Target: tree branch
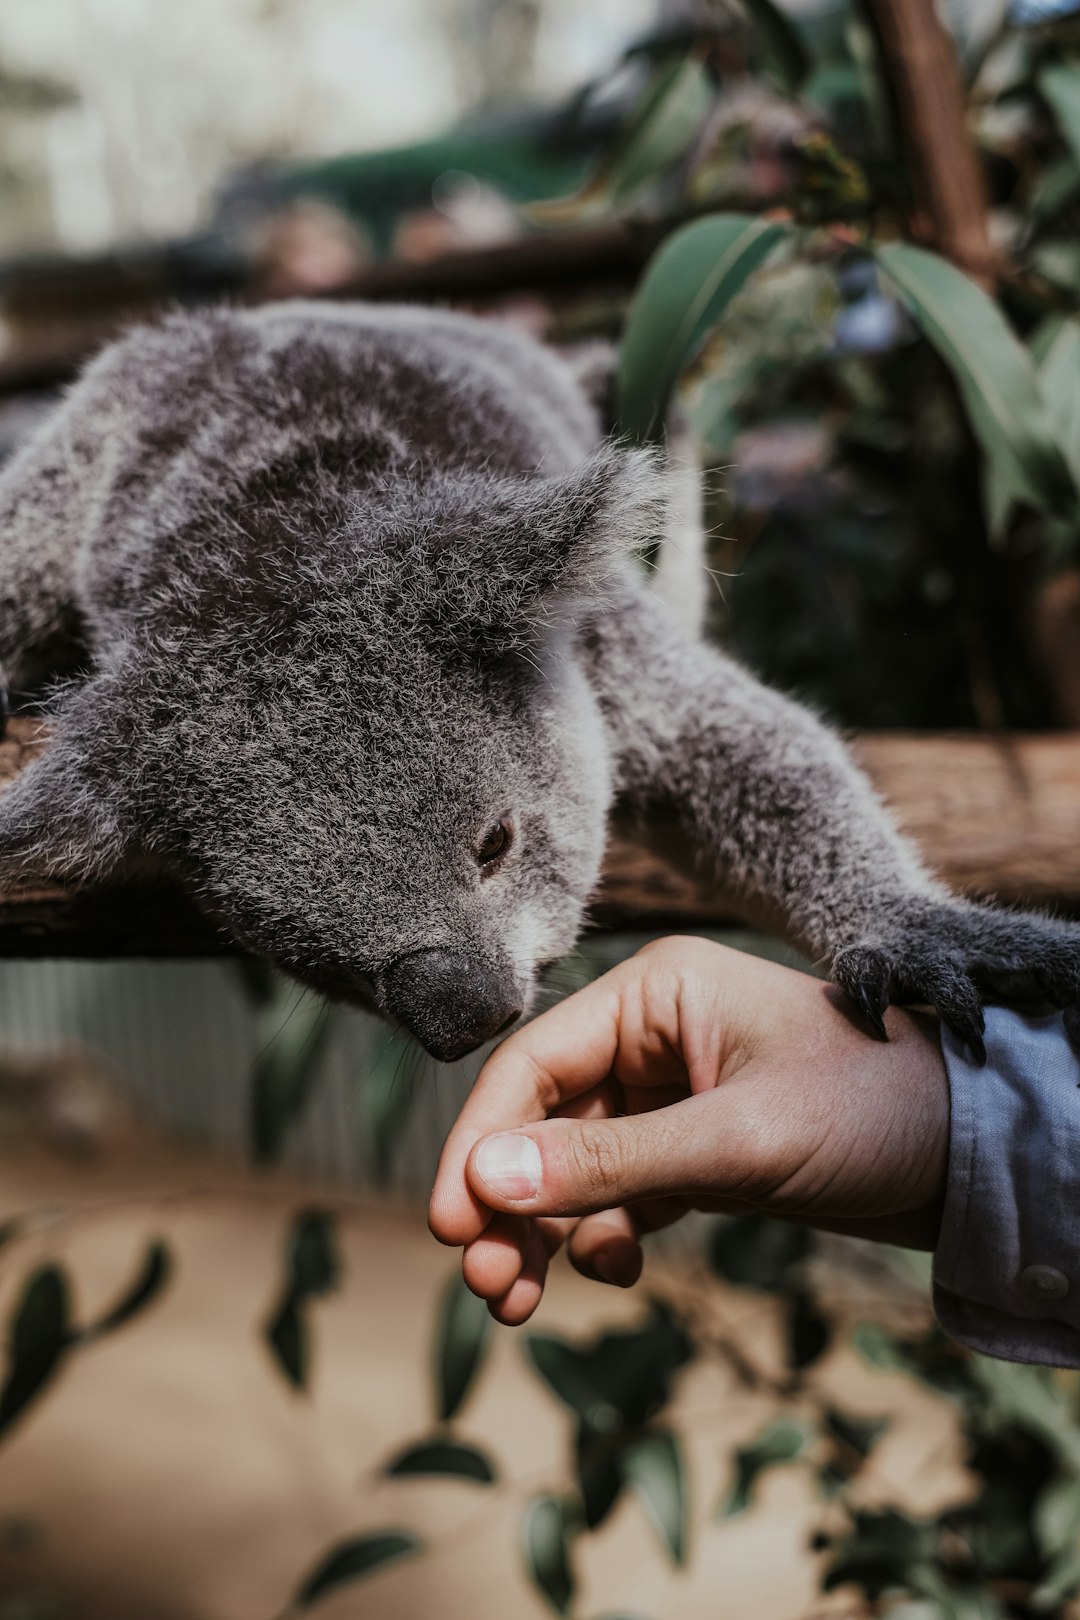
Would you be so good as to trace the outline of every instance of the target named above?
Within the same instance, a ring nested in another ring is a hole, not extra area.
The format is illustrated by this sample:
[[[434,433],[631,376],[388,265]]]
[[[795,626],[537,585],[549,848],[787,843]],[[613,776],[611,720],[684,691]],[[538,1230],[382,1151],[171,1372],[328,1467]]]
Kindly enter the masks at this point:
[[[920,844],[930,864],[963,892],[1038,905],[1051,904],[1080,915],[1080,732],[991,738],[979,734],[867,735],[856,743],[856,753],[904,828]],[[73,890],[53,882],[0,888],[0,956],[208,956],[234,950],[229,938],[176,888],[139,883]],[[616,830],[592,919],[600,927],[657,929],[730,923],[739,909],[719,881],[675,864],[670,824],[658,821],[642,835]],[[40,725],[17,717],[0,747],[0,785],[32,759],[44,736]]]

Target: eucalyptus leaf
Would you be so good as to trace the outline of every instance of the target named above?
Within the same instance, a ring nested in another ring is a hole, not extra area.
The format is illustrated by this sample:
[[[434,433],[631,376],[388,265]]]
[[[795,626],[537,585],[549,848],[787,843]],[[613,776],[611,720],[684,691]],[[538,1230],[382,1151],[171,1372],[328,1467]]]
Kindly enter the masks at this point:
[[[842,1412],[835,1408],[827,1407],[824,1412],[826,1428],[830,1435],[843,1446],[854,1452],[861,1458],[867,1457],[889,1425],[889,1418],[866,1419]]]
[[[578,1429],[575,1442],[575,1458],[578,1488],[580,1492],[586,1528],[595,1530],[605,1519],[621,1493],[625,1480],[623,1465],[623,1435],[608,1428],[599,1430],[584,1422]]]
[[[172,1268],[171,1256],[165,1243],[158,1240],[149,1247],[141,1269],[131,1288],[108,1313],[82,1335],[83,1339],[97,1338],[119,1329],[148,1306],[167,1284]]]
[[[909,1362],[901,1345],[896,1338],[877,1323],[858,1323],[852,1334],[853,1349],[870,1365],[881,1371],[909,1370]]]
[[[1037,331],[1032,340],[1032,351],[1037,361],[1040,388],[1055,425],[1059,440],[1070,463],[1075,478],[1080,482],[1080,320],[1075,317],[1054,317]]]
[[[435,1355],[436,1408],[440,1421],[449,1421],[460,1409],[482,1365],[489,1344],[492,1321],[485,1302],[471,1293],[459,1276],[454,1275],[444,1293],[436,1332]]]
[[[753,273],[760,268],[791,230],[783,223],[735,213],[701,218],[674,232],[652,258],[630,309],[620,350],[615,387],[617,420],[622,432],[639,441],[661,437],[668,402],[682,369]]]
[[[534,204],[527,212],[536,221],[546,224],[564,223],[595,214],[602,214],[625,202],[664,175],[688,151],[712,104],[713,90],[707,70],[696,55],[666,63],[655,75],[634,115],[599,160],[597,166],[580,191],[572,196]]]
[[[525,1351],[535,1369],[554,1394],[589,1427],[598,1432],[610,1431],[620,1425],[621,1415],[597,1384],[588,1354],[554,1335],[534,1333],[525,1338]]]
[[[1033,1526],[1041,1552],[1048,1558],[1055,1557],[1080,1543],[1080,1479],[1072,1472],[1056,1479],[1040,1493],[1033,1512]]]
[[[806,1424],[795,1419],[781,1418],[768,1425],[753,1441],[735,1452],[732,1484],[719,1509],[719,1516],[729,1517],[745,1511],[749,1507],[754,1486],[760,1474],[768,1468],[793,1462],[801,1458],[814,1438],[813,1430]]]
[[[336,1221],[331,1213],[323,1209],[312,1208],[298,1212],[293,1218],[287,1241],[287,1253],[292,1292],[299,1299],[322,1296],[336,1289],[340,1283],[341,1265],[338,1249]]]
[[[831,1339],[831,1327],[807,1290],[799,1289],[793,1294],[788,1324],[788,1349],[792,1369],[802,1371],[814,1364],[828,1349]]]
[[[334,1025],[330,1005],[320,997],[291,983],[279,982],[273,994],[260,1005],[256,1020],[257,1053],[252,1067],[250,1083],[250,1126],[253,1157],[261,1163],[275,1162],[281,1155],[288,1132],[309,1102],[319,1078],[321,1059]]]
[[[687,1538],[687,1498],[685,1482],[685,1466],[678,1438],[671,1430],[655,1430],[629,1442],[623,1454],[623,1469],[626,1480],[639,1496],[664,1547],[675,1564],[681,1566],[685,1563]]]
[[[570,1550],[574,1524],[565,1499],[549,1494],[544,1494],[536,1497],[527,1505],[522,1524],[522,1540],[526,1567],[531,1579],[556,1615],[568,1615],[574,1594],[575,1582],[570,1560]]]
[[[603,185],[608,200],[613,203],[623,201],[663,173],[686,152],[710,107],[713,97],[708,73],[697,56],[670,64],[661,70],[646,97],[641,110],[607,162]]]
[[[789,16],[774,0],[742,0],[762,49],[763,63],[767,72],[785,93],[793,95],[803,87],[810,69],[810,58],[799,32]]]
[[[1035,1613],[1058,1614],[1063,1601],[1076,1595],[1080,1588],[1080,1546],[1075,1545],[1064,1550],[1055,1558],[1031,1599],[1031,1607]]]
[[[412,1110],[419,1084],[429,1061],[428,1056],[419,1043],[396,1033],[383,1039],[381,1049],[367,1068],[357,1089],[357,1105],[367,1153],[376,1182],[382,1187],[391,1180],[395,1153]]]
[[[306,1320],[293,1297],[287,1296],[267,1324],[265,1331],[266,1340],[280,1369],[291,1384],[299,1390],[307,1386],[310,1359],[309,1338]]]
[[[291,1384],[300,1390],[308,1386],[311,1353],[311,1337],[306,1308],[311,1300],[325,1296],[339,1286],[341,1268],[338,1250],[336,1223],[332,1214],[324,1210],[313,1208],[299,1211],[290,1222],[285,1245],[286,1268],[281,1297],[266,1323],[265,1338],[280,1369]]]
[[[65,1273],[56,1264],[47,1264],[35,1271],[28,1280],[13,1314],[9,1329],[10,1352],[6,1375],[0,1390],[0,1432],[8,1428],[50,1381],[75,1339],[70,1318],[69,1291]]]
[[[760,1216],[745,1216],[725,1219],[716,1223],[710,1242],[709,1257],[713,1270],[727,1281],[736,1285],[771,1291],[790,1289],[792,1274],[812,1252],[813,1236],[806,1228]]]
[[[473,1446],[438,1437],[432,1440],[418,1443],[399,1453],[386,1467],[385,1472],[389,1477],[426,1476],[452,1477],[482,1484],[493,1484],[497,1475],[485,1453]]]
[[[1017,494],[1039,510],[1073,510],[1080,496],[1040,389],[1032,357],[1012,331],[996,303],[973,281],[938,255],[901,243],[877,248],[877,262],[902,294],[918,325],[949,367],[959,388],[973,431],[988,459],[1000,462]]]
[[[345,1540],[333,1547],[315,1567],[299,1588],[293,1601],[291,1613],[303,1611],[331,1591],[368,1575],[392,1562],[423,1550],[423,1543],[411,1531],[389,1530],[370,1533]]]
[[[1063,61],[1050,62],[1040,70],[1036,78],[1037,88],[1054,115],[1062,136],[1074,158],[1080,162],[1080,65]]]

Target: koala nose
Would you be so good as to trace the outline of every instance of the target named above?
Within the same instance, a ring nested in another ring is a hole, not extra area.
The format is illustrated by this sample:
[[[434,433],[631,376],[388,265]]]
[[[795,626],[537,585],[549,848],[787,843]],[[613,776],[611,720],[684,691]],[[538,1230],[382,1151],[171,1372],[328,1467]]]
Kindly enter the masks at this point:
[[[466,953],[432,947],[410,953],[397,960],[383,975],[383,988],[389,1011],[409,1029],[435,1059],[448,1062],[462,1057],[506,1029],[522,1014],[521,996],[511,974]]]

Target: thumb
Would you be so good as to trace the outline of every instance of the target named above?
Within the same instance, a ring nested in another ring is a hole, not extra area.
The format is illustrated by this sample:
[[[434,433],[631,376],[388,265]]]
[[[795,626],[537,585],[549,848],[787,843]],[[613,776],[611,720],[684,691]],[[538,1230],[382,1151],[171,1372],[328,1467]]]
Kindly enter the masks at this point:
[[[531,1215],[583,1215],[654,1197],[716,1195],[726,1180],[737,1176],[740,1157],[745,1171],[747,1144],[740,1155],[732,1132],[716,1130],[715,1108],[721,1094],[715,1090],[651,1112],[603,1120],[554,1119],[514,1131],[485,1136],[473,1148],[466,1164],[466,1176],[473,1193],[491,1209]]]

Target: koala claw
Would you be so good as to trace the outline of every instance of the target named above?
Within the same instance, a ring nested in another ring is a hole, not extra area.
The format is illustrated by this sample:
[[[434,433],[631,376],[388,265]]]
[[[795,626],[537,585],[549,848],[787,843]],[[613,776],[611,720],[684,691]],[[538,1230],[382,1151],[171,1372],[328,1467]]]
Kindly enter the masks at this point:
[[[1080,1055],[1080,928],[1050,918],[990,908],[963,901],[926,902],[883,918],[880,936],[872,943],[849,945],[838,952],[833,963],[833,975],[879,1036],[883,1033],[880,1014],[889,1002],[932,1006],[944,1024],[967,1046],[979,1063],[985,1062],[983,1006],[995,1003],[1042,1011],[1060,1009],[1072,1048]]]
[[[840,953],[833,965],[834,976],[849,997],[856,1005],[879,1040],[888,1041],[888,1036],[883,1015],[889,1003],[889,969],[885,956],[875,948],[855,946]]]
[[[918,960],[911,951],[890,953],[873,946],[853,946],[842,951],[833,962],[833,976],[863,1015],[878,1039],[889,1039],[883,1019],[884,1008],[891,1003],[932,1005],[942,1022],[964,1043],[980,1065],[985,1062],[984,1019],[981,994],[970,974],[954,953],[928,950]]]

